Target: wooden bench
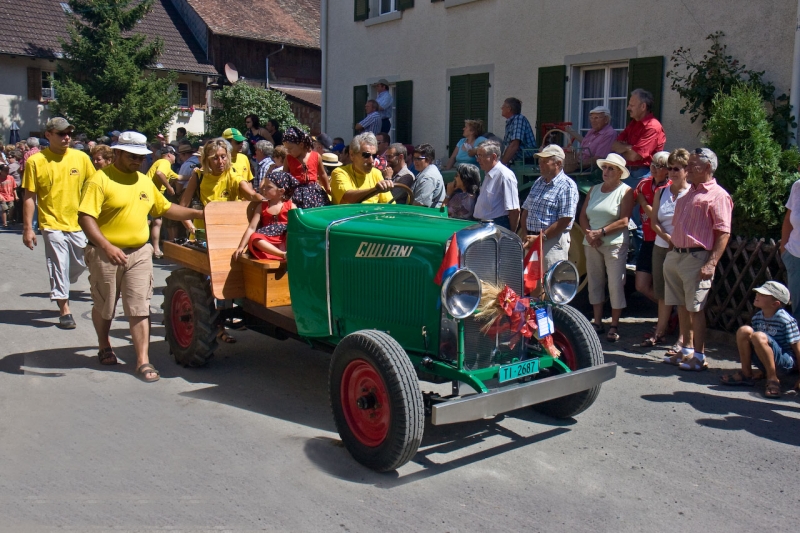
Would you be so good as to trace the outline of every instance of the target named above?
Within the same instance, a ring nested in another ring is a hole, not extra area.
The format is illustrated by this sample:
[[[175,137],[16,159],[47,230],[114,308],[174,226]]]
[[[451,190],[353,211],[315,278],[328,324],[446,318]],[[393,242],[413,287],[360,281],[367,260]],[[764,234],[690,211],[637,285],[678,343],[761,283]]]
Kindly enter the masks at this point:
[[[205,214],[207,245],[207,252],[198,250],[168,242],[163,242],[163,250],[166,258],[180,265],[203,274],[210,276],[213,296],[219,299],[247,298],[256,304],[266,307],[273,307],[290,305],[288,278],[285,262],[275,261],[263,261],[242,257],[234,263],[232,257],[249,223],[248,210],[250,202],[212,202],[205,206]]]

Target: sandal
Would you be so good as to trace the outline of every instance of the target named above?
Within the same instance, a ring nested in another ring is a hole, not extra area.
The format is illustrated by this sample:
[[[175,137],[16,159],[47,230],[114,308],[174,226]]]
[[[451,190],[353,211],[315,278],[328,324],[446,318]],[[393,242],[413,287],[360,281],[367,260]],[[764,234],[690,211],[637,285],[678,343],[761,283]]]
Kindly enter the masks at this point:
[[[618,341],[620,337],[616,330],[618,330],[618,327],[613,325],[609,327],[608,335],[607,333],[606,338],[609,342],[616,342]]]
[[[654,347],[658,345],[663,344],[666,340],[666,335],[658,335],[654,333],[652,334],[648,334],[644,341],[639,345],[642,347]]]
[[[99,361],[101,365],[114,365],[118,364],[118,360],[116,356],[111,347],[99,349],[98,355]]]
[[[781,391],[780,382],[776,380],[777,381],[768,381],[766,387],[764,394],[766,398],[771,398],[773,399],[781,397]]]
[[[737,371],[731,374],[726,374],[721,377],[720,381],[723,385],[732,386],[746,386],[751,387],[755,385],[755,379],[751,376],[745,376],[742,371]]]
[[[594,322],[591,322],[591,324],[596,333],[601,334],[605,332],[605,328],[602,324],[598,324]]]
[[[684,356],[680,353],[672,353],[672,355],[668,355],[664,356],[662,363],[678,366],[684,361]],[[668,354],[671,352],[667,352]]]
[[[687,361],[680,363],[679,368],[680,370],[698,372],[708,370],[709,366],[707,360],[704,358],[701,362],[697,357],[693,356],[692,358]]]
[[[230,335],[223,329],[217,333],[217,339],[222,342],[232,344],[232,343],[236,343],[237,341],[234,337]]]
[[[136,377],[137,377],[144,382],[148,383],[157,382],[160,378],[160,374],[155,368],[152,364],[146,363],[137,368],[136,373]],[[155,374],[155,377],[147,378],[147,374]]]

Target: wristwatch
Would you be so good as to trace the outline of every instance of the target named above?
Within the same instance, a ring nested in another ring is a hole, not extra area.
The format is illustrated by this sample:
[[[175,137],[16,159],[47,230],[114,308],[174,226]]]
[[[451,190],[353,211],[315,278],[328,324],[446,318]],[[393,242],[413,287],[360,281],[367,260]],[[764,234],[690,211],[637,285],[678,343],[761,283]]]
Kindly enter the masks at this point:
[[[548,238],[545,232],[543,230],[540,234],[543,240],[543,242],[546,242]]]

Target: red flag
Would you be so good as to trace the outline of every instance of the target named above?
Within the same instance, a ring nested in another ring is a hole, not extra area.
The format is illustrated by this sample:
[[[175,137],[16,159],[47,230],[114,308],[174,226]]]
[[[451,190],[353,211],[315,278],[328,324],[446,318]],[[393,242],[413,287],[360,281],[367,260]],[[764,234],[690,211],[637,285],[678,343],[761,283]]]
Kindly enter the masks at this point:
[[[449,246],[446,251],[442,262],[434,280],[437,285],[441,285],[445,280],[451,276],[459,269],[460,257],[457,241],[456,234],[454,234],[449,242]]]
[[[537,285],[541,283],[544,274],[543,269],[543,255],[542,248],[543,242],[540,234],[533,242],[524,260],[524,294],[530,294]]]

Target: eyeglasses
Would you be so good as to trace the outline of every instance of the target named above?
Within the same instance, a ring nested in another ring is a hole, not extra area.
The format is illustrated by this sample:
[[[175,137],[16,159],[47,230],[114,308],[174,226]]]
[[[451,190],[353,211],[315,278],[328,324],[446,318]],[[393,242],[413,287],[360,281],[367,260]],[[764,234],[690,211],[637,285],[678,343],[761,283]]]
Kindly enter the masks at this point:
[[[379,156],[375,153],[375,154],[367,152],[361,152],[361,154],[362,158],[367,159],[375,159]]]
[[[414,160],[417,161],[425,161],[426,159],[426,157],[414,157]]]
[[[603,171],[607,171],[610,172],[614,171],[618,171],[620,170],[618,167],[610,165],[605,165],[601,167],[602,172]]]
[[[670,172],[678,172],[682,170],[684,170],[685,167],[669,167],[666,169]]]
[[[653,162],[649,165],[652,167],[657,169],[664,168],[666,167],[663,165],[658,164],[654,162]]]
[[[71,134],[71,132],[67,131],[59,131],[61,132],[56,131],[52,131],[52,133],[54,133],[59,136],[62,137],[70,136]]]

